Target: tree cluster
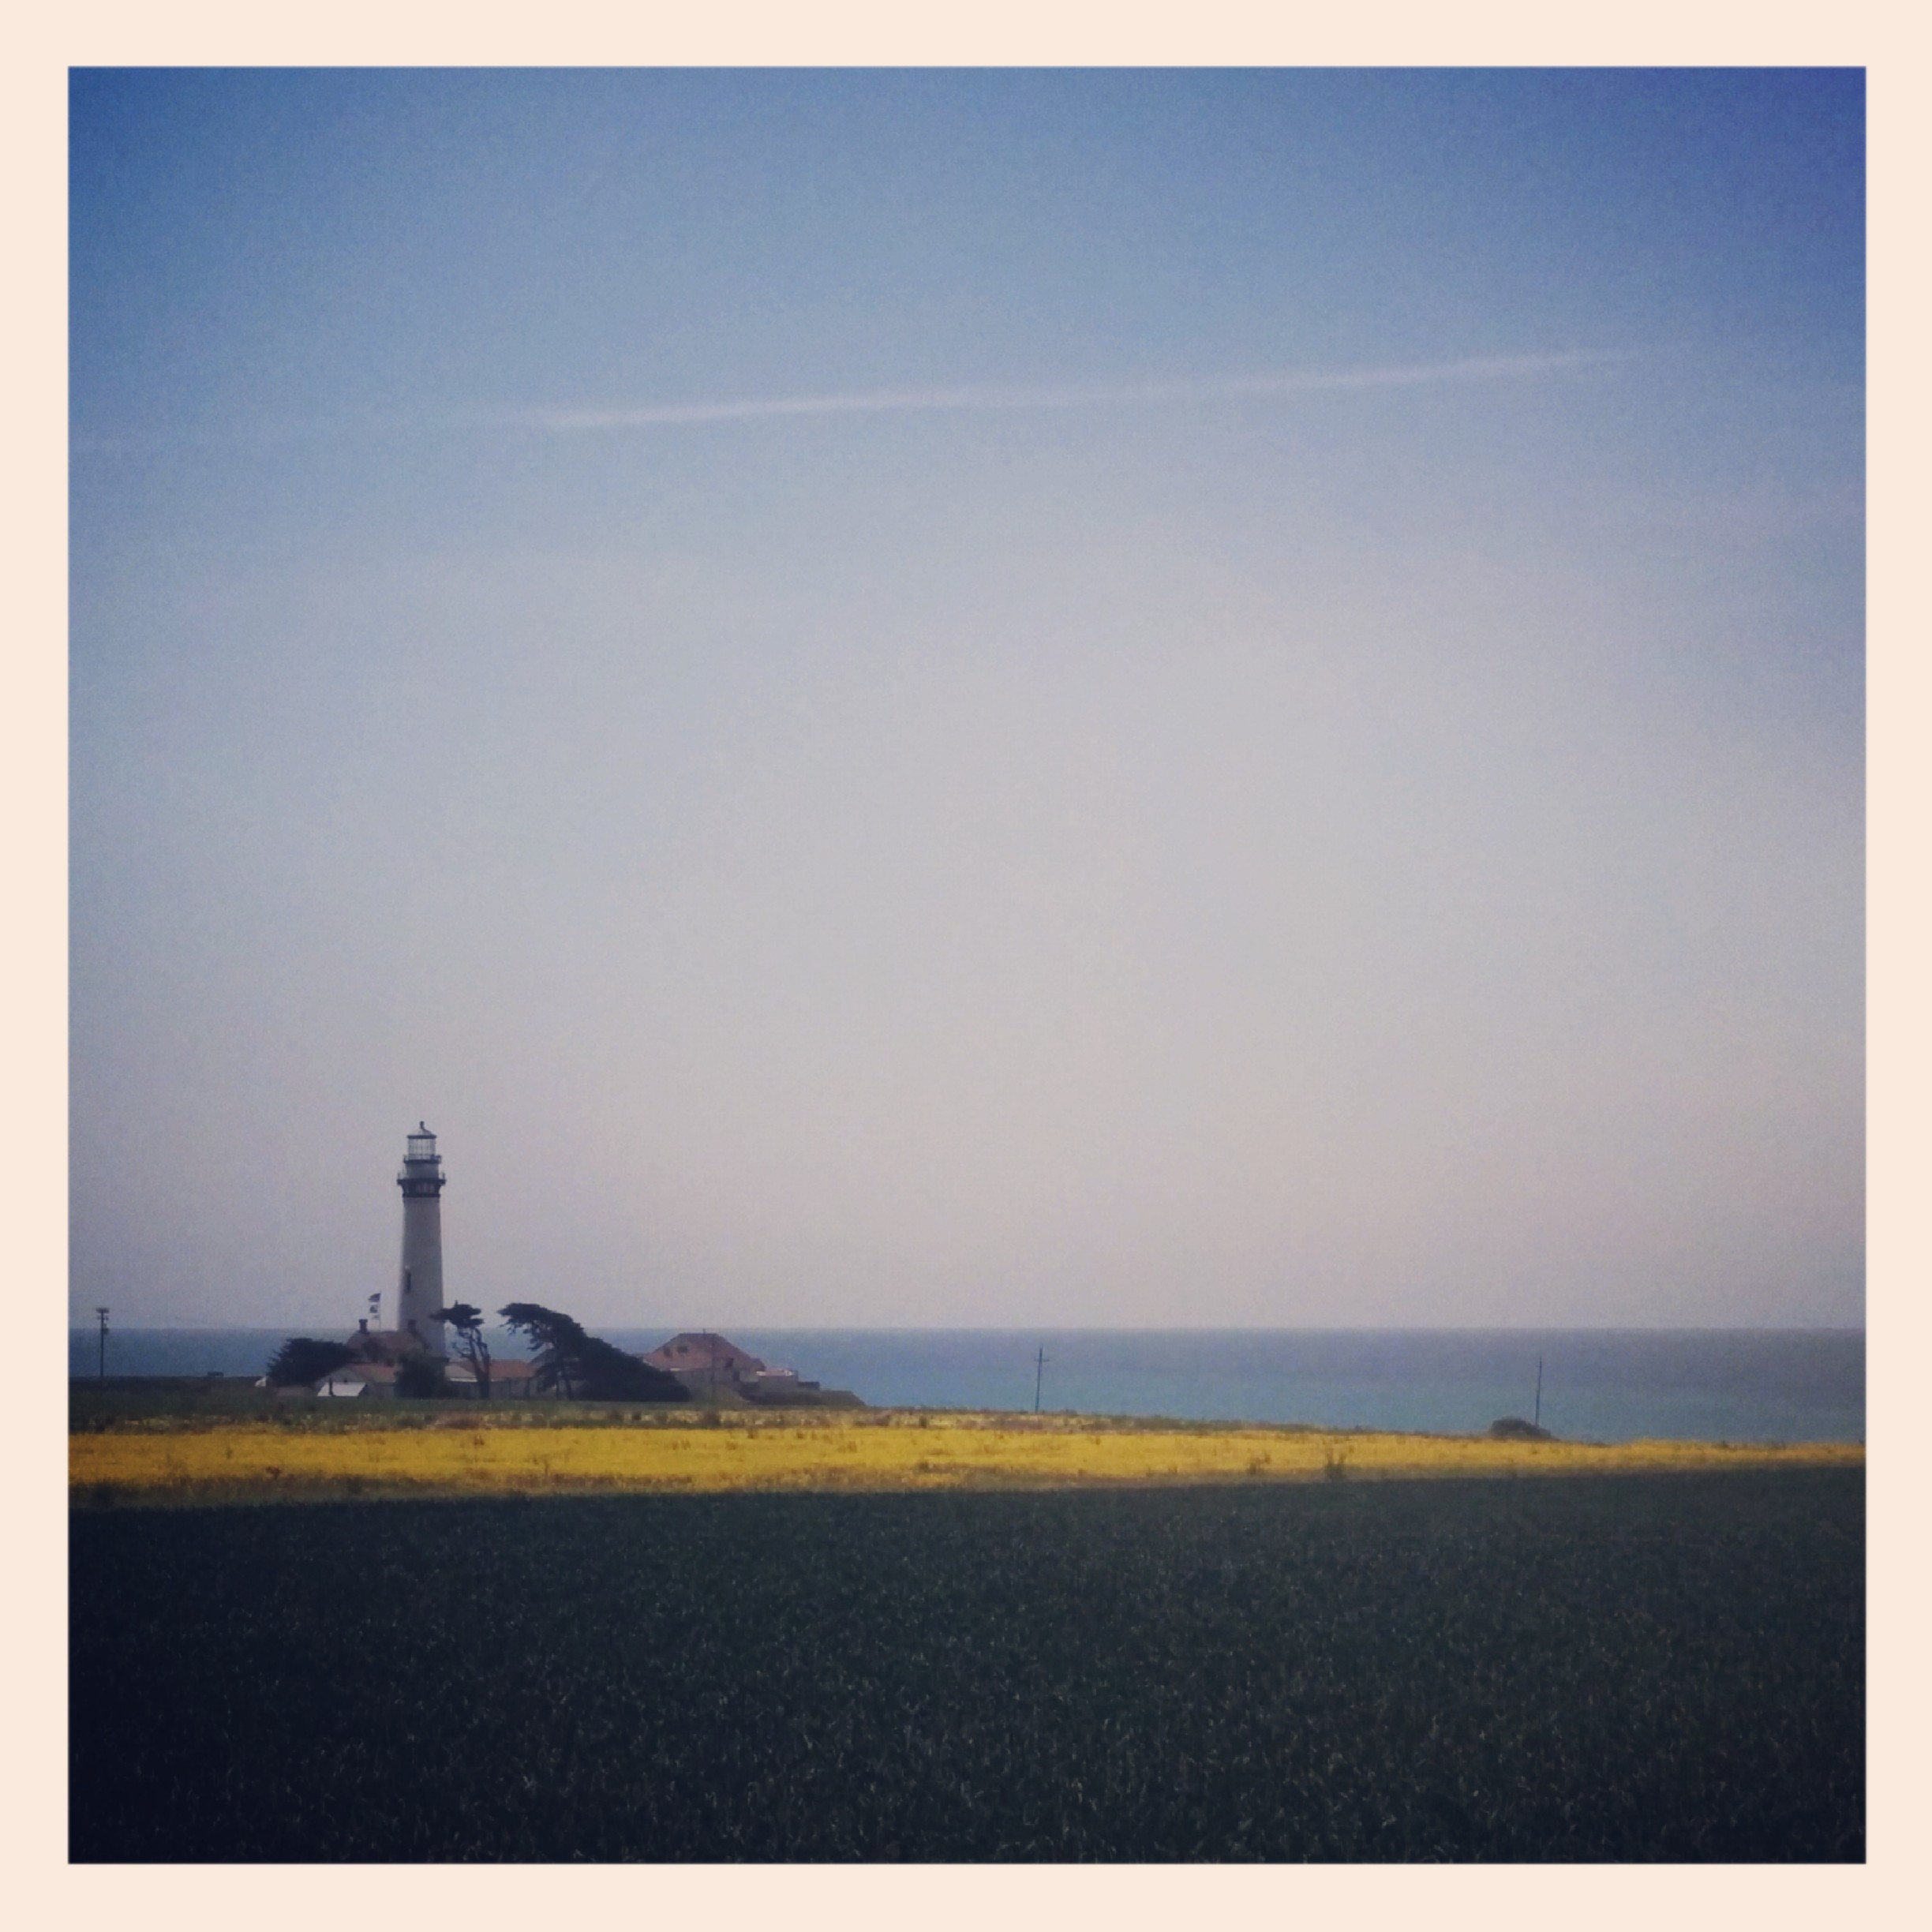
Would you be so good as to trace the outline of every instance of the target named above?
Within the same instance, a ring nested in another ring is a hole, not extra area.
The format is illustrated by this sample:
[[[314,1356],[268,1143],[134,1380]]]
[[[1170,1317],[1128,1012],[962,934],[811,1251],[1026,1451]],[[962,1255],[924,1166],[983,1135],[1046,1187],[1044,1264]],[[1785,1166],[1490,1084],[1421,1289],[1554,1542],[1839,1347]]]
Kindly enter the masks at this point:
[[[537,1351],[534,1363],[537,1387],[571,1398],[613,1401],[678,1401],[687,1398],[687,1391],[677,1378],[604,1340],[590,1335],[572,1317],[534,1303],[514,1302],[499,1310],[500,1317],[511,1330],[526,1336]]]
[[[316,1383],[354,1359],[350,1347],[341,1342],[306,1337],[294,1337],[283,1342],[267,1367],[267,1380],[274,1387]]]
[[[480,1398],[489,1399],[491,1390],[491,1353],[482,1334],[482,1312],[474,1305],[461,1302],[435,1312],[433,1319],[444,1324],[451,1331],[451,1339],[462,1360],[467,1363],[475,1376]]]
[[[572,1317],[534,1303],[513,1302],[497,1312],[507,1327],[527,1337],[535,1350],[535,1383],[537,1389],[571,1398],[608,1401],[680,1402],[689,1394],[679,1379],[583,1329]],[[357,1358],[347,1343],[300,1336],[283,1342],[268,1365],[268,1380],[273,1387],[313,1385]],[[455,1354],[474,1373],[478,1395],[487,1400],[491,1391],[491,1354],[483,1334],[483,1311],[460,1301],[433,1313],[448,1331]],[[419,1399],[450,1394],[443,1361],[429,1351],[412,1348],[396,1361],[395,1394]]]

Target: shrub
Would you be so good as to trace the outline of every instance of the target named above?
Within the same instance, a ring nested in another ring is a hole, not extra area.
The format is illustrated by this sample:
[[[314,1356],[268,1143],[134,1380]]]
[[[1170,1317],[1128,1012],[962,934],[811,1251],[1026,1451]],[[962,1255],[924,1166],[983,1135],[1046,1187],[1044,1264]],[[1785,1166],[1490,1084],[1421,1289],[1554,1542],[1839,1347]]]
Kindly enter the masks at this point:
[[[440,1358],[425,1354],[410,1354],[397,1365],[395,1386],[398,1397],[414,1398],[434,1398],[447,1394],[446,1368]]]
[[[1548,1441],[1555,1440],[1552,1432],[1524,1418],[1510,1416],[1496,1419],[1490,1425],[1488,1433],[1491,1438],[1500,1440]]]
[[[267,1378],[271,1386],[279,1387],[316,1383],[353,1361],[352,1350],[343,1342],[298,1336],[284,1342],[268,1366]]]

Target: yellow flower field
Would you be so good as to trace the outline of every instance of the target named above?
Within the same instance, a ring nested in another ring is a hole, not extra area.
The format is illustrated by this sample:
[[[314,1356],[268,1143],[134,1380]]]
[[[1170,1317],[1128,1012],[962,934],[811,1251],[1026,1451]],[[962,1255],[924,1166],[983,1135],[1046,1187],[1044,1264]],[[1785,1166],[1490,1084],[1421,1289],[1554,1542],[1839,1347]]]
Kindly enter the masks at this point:
[[[1237,1426],[1166,1428],[1081,1418],[878,1413],[832,1417],[768,1413],[708,1424],[694,1414],[627,1425],[532,1426],[527,1416],[438,1417],[431,1426],[386,1426],[359,1416],[353,1428],[303,1428],[253,1421],[83,1434],[70,1437],[70,1492],[85,1497],[160,1500],[330,1495],[542,1493],[591,1491],[874,1490],[1285,1481],[1429,1476],[1518,1475],[1863,1464],[1863,1445],[1739,1446],[1657,1441],[1610,1446]]]

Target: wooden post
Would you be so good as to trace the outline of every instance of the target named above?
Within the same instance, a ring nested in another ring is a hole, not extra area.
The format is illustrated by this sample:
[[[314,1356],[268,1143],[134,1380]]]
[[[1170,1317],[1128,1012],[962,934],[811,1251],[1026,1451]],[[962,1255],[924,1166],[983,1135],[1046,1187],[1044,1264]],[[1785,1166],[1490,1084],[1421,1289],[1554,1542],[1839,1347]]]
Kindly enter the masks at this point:
[[[1036,1382],[1035,1413],[1039,1413],[1041,1403],[1041,1387],[1045,1357],[1043,1346],[1036,1353]]]

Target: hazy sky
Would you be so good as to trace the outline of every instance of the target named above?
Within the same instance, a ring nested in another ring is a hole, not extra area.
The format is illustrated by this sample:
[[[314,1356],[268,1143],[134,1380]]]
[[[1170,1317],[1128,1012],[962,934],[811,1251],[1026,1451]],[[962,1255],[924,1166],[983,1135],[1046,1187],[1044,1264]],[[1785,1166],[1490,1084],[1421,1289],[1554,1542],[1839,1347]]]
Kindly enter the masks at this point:
[[[82,73],[73,88],[73,1302],[140,1323],[350,1321],[396,1271],[402,1134],[421,1117],[442,1136],[449,1294],[549,1301],[605,1325],[1605,1324],[1855,1322],[1863,1319],[1863,87],[1854,73]]]

